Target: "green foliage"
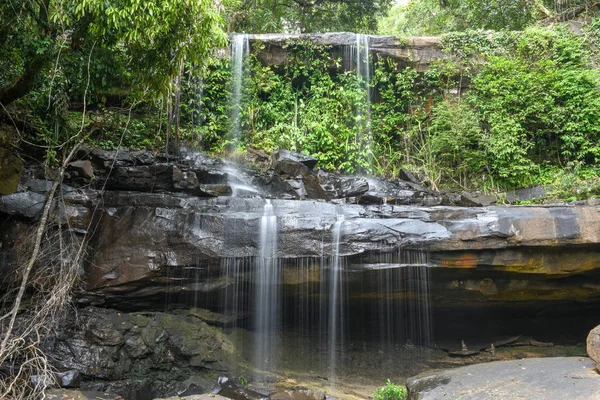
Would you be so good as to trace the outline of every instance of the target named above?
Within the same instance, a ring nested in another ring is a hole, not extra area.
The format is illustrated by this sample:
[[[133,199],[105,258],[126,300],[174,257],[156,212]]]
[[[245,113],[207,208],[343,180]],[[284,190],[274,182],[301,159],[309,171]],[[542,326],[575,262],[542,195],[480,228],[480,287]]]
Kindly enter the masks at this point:
[[[391,5],[392,0],[373,0],[369,1],[357,0],[336,0],[280,2],[272,0],[263,1],[251,0],[247,1],[233,0],[224,1],[225,12],[227,16],[228,31],[233,32],[267,33],[276,32],[325,32],[346,31],[370,33],[376,32],[378,19],[385,16]]]
[[[213,47],[224,44],[226,39],[219,10],[213,0],[192,0],[182,3],[174,0],[162,1],[121,0],[108,3],[96,0],[80,1],[39,0],[26,2],[10,0],[0,6],[0,102],[6,107],[15,103],[11,110],[24,115],[26,132],[33,133],[29,141],[51,147],[46,158],[53,158],[54,146],[59,146],[82,129],[90,130],[91,126],[85,120],[83,125],[69,114],[75,111],[103,110],[114,106],[131,107],[135,104],[142,104],[146,113],[150,106],[164,108],[174,93],[173,83],[184,61],[201,68]],[[155,141],[148,127],[135,126],[138,120],[134,118],[125,141],[132,145],[146,147]],[[106,147],[116,143],[113,139],[101,139],[100,144]]]
[[[534,28],[524,31],[512,48],[512,55],[492,56],[473,80],[473,87],[466,98],[478,112],[481,124],[488,138],[488,152],[494,156],[490,167],[493,173],[508,184],[517,186],[534,183],[541,168],[548,164],[563,165],[571,161],[596,164],[600,156],[600,93],[597,89],[600,83],[597,73],[587,67],[588,61],[581,41],[564,30]]]
[[[513,31],[522,30],[544,19],[566,20],[571,19],[582,13],[596,8],[590,6],[588,0],[442,0],[411,0],[406,6],[398,5],[391,9],[389,15],[380,21],[380,32],[384,34],[407,35],[439,35],[445,33],[482,29],[487,30],[502,30]]]
[[[484,180],[486,171],[485,167],[489,156],[486,152],[487,144],[483,135],[477,113],[462,100],[446,99],[434,108],[433,118],[430,127],[430,135],[431,151],[434,155],[435,167],[439,168],[441,174],[440,179],[446,182],[453,182],[462,187],[470,187],[470,181],[479,179]]]
[[[406,387],[393,384],[388,378],[386,386],[377,389],[373,395],[373,400],[406,400],[408,397],[408,393]]]

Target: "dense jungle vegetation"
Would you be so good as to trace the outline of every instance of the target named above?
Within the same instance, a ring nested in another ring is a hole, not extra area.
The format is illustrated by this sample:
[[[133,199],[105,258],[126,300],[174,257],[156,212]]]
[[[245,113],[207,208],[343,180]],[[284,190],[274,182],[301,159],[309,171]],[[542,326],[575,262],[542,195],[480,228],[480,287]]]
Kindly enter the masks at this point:
[[[573,199],[598,194],[600,147],[600,84],[597,66],[600,20],[596,17],[597,2],[585,0],[482,0],[413,0],[404,5],[390,1],[326,0],[300,1],[283,4],[268,0],[190,0],[186,2],[143,0],[98,1],[9,0],[0,4],[0,109],[4,142],[31,154],[42,154],[47,163],[56,163],[78,137],[105,148],[123,147],[173,151],[181,142],[214,152],[243,151],[247,145],[268,150],[287,148],[318,156],[322,168],[395,177],[403,166],[416,172],[433,188],[449,187],[494,190],[540,185],[554,185],[558,197]],[[267,67],[251,56],[241,104],[242,136],[239,142],[231,140],[230,60],[222,55],[228,32],[318,32],[343,30],[376,34],[441,36],[444,48],[455,55],[453,60],[435,63],[425,74],[396,64],[393,60],[373,57],[373,75],[369,86],[373,102],[370,122],[364,119],[364,85],[325,47],[290,42],[294,56],[285,67]]]

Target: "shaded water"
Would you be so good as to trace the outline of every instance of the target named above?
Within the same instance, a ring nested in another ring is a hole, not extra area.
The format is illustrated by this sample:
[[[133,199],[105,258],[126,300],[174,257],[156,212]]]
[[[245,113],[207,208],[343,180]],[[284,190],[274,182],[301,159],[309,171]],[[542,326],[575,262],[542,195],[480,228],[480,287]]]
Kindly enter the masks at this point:
[[[416,367],[428,357],[433,340],[431,330],[429,267],[426,252],[414,250],[383,252],[374,251],[360,256],[344,257],[344,247],[352,244],[344,242],[344,227],[348,223],[341,214],[330,229],[323,232],[321,256],[284,259],[278,257],[278,209],[266,199],[262,212],[255,210],[248,213],[248,217],[256,220],[256,236],[247,239],[255,245],[255,256],[222,258],[220,265],[211,270],[194,269],[190,278],[196,280],[190,299],[194,306],[212,311],[227,333],[244,337],[237,344],[239,353],[244,355],[253,372],[253,381],[264,381],[266,372],[280,374],[290,370],[300,371],[308,367],[315,376],[325,376],[329,388],[336,388],[356,370],[348,367],[364,356],[366,360],[384,362],[400,370],[414,372]],[[236,226],[225,223],[225,234],[233,237],[239,233]]]

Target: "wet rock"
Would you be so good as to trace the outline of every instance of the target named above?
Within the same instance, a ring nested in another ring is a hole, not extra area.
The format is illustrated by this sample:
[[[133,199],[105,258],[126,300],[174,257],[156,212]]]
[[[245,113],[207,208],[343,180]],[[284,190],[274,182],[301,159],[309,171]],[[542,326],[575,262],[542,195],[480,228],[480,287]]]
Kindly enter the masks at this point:
[[[247,152],[246,161],[251,162],[267,163],[270,159],[270,156],[264,151],[260,149],[256,149],[251,147],[247,147]]]
[[[173,190],[173,186],[174,166],[170,164],[156,164],[148,166],[136,166],[118,167],[113,169],[104,187],[109,190],[124,190],[148,192],[157,191],[168,191]]]
[[[123,393],[135,386],[146,387],[151,393],[172,390],[174,382],[182,382],[201,370],[210,375],[207,371],[220,370],[235,370],[232,360],[233,346],[224,334],[196,317],[188,314],[170,314],[150,312],[144,313],[125,313],[114,310],[89,307],[78,311],[78,326],[68,324],[58,336],[49,338],[44,344],[45,350],[52,353],[54,362],[57,367],[77,371],[86,376],[115,381],[115,387],[103,386],[102,390],[110,389],[113,393]],[[90,383],[84,382],[81,388],[91,388]]]
[[[70,162],[68,166],[67,173],[75,172],[78,176],[88,179],[94,178],[94,170],[92,164],[90,160],[81,160],[77,161]]]
[[[141,150],[132,152],[132,153],[136,165],[150,165],[154,163],[155,159],[154,155],[150,152],[146,150]]]
[[[186,190],[193,191],[199,187],[199,182],[197,177],[195,173],[190,171],[182,171],[178,168],[175,165],[172,170],[173,172],[173,185],[174,189],[179,190]]]
[[[285,160],[281,160],[283,161],[278,161],[275,167],[274,172],[281,175],[286,175],[293,178],[302,178],[308,174],[309,168],[305,165],[301,163],[295,161]]]
[[[32,219],[37,218],[41,215],[46,199],[45,195],[33,192],[20,192],[7,195],[0,196],[0,211],[7,214],[20,216]]]
[[[200,184],[198,187],[200,196],[208,197],[231,196],[233,193],[231,186],[224,184]]]
[[[526,202],[542,200],[546,197],[546,188],[539,186],[534,186],[534,187],[507,192],[506,197],[506,201],[511,204],[519,202]]]
[[[185,397],[177,396],[165,398],[158,398],[154,400],[226,400],[229,398],[214,394],[200,394],[198,395],[193,395],[189,396],[185,395]]]
[[[593,361],[587,358],[569,357],[567,358],[551,358],[502,361],[473,365],[434,373],[425,373],[408,380],[409,399],[429,400],[466,398],[473,399],[522,399],[541,400],[549,398],[582,400],[597,399],[600,392],[600,379],[595,371]]]
[[[452,58],[452,54],[444,51],[440,42],[440,38],[432,37],[410,37],[406,39],[402,39],[390,36],[381,36],[369,35],[371,52],[385,58],[393,58],[401,64],[414,68],[420,72],[427,71],[431,62]],[[312,43],[316,45],[325,45],[337,54],[344,54],[343,50],[356,43],[356,34],[332,32],[333,33],[303,34],[257,34],[249,35],[249,40],[251,44],[256,41],[261,43],[260,49],[252,50],[259,60],[266,65],[283,65],[287,63],[290,56],[288,49],[290,40]],[[352,60],[346,58],[342,60],[344,65],[352,65]]]
[[[319,160],[310,156],[288,150],[282,149],[272,154],[272,165],[275,169],[281,163],[299,163],[304,165],[310,170],[314,169]]]
[[[219,377],[217,386],[210,392],[233,400],[259,400],[268,398],[268,396],[265,396],[253,390],[246,387],[242,387],[235,384],[235,382],[227,377]]]
[[[135,165],[135,159],[131,152],[127,149],[111,150],[93,149],[88,156],[91,161],[98,167],[102,169],[110,168],[113,165],[117,167]]]
[[[497,198],[493,195],[488,195],[479,193],[465,192],[461,192],[459,200],[454,203],[458,206],[471,207],[486,207],[491,205],[497,202]]]
[[[0,146],[0,195],[6,195],[11,194],[17,191],[19,180],[24,167],[23,161],[7,148]]]
[[[415,184],[420,185],[422,184],[422,181],[418,179],[414,173],[404,168],[401,168],[398,176],[401,180]]]
[[[84,391],[78,390],[56,389],[50,389],[45,392],[45,399],[50,400],[96,400],[100,399],[107,400],[124,400],[124,398],[118,394],[103,392],[105,391]]]
[[[590,358],[596,363],[597,368],[600,368],[600,325],[590,331],[587,337],[586,343],[587,345],[587,353]]]
[[[56,374],[58,380],[61,387],[66,388],[78,388],[81,383],[81,375],[79,371],[75,370],[68,370],[70,371],[60,372]]]
[[[325,400],[327,397],[325,393],[317,391],[302,389],[297,390],[288,390],[274,393],[270,397],[271,400]]]

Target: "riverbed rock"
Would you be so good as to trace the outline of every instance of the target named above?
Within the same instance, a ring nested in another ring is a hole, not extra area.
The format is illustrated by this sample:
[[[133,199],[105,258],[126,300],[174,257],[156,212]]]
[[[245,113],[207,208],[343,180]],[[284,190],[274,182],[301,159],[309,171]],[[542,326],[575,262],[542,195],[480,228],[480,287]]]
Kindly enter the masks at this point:
[[[587,345],[587,353],[590,358],[596,363],[597,368],[600,368],[600,325],[590,331],[586,341]]]
[[[544,358],[494,362],[474,365],[432,373],[425,373],[408,380],[409,400],[469,399],[478,400],[496,399],[517,400],[515,399],[544,400],[548,398],[582,400],[600,400],[600,376],[594,369],[594,362],[588,358],[568,357],[566,358]]]
[[[318,162],[318,159],[307,155],[283,149],[277,151],[272,154],[272,163],[274,168],[277,168],[278,164],[286,162],[299,163],[305,166],[310,170],[314,169],[314,168]]]
[[[113,387],[110,383],[105,383],[99,387],[93,382],[82,382],[82,390],[102,390],[123,395],[135,385],[146,387],[149,392],[167,394],[180,382],[185,381],[190,375],[201,374],[211,379],[221,371],[235,371],[233,360],[233,346],[225,335],[216,328],[209,326],[199,318],[190,313],[171,313],[149,312],[127,313],[115,310],[88,307],[78,311],[77,324],[73,321],[63,328],[59,334],[46,340],[43,347],[53,355],[55,366],[104,380],[117,381]]]

